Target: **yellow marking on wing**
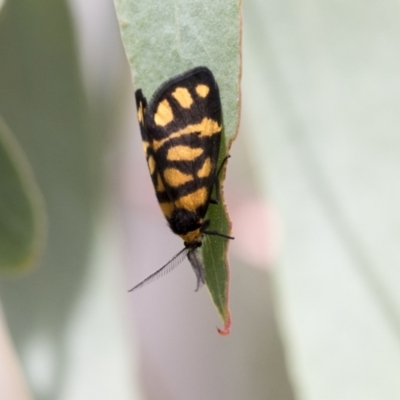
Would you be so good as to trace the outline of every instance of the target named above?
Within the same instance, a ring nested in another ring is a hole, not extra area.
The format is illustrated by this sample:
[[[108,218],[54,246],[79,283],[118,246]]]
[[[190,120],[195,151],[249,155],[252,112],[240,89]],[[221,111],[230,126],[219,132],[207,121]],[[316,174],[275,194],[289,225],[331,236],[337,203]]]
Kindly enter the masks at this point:
[[[167,155],[167,159],[171,161],[193,161],[203,153],[203,149],[198,147],[196,148],[192,148],[189,146],[182,145],[178,145],[168,149]]]
[[[142,143],[143,149],[145,154],[147,154],[147,150],[149,146],[149,142],[145,141],[142,141]]]
[[[159,192],[164,192],[165,190],[165,188],[161,178],[160,174],[157,174],[157,184],[156,191]]]
[[[154,158],[151,156],[149,156],[147,160],[149,169],[150,171],[151,176],[154,173],[156,165]]]
[[[140,103],[139,106],[137,113],[137,115],[139,123],[143,124],[144,118],[144,116],[143,103]]]
[[[188,174],[183,173],[177,169],[175,168],[166,168],[163,173],[166,183],[172,187],[177,187],[184,184],[189,181],[193,180],[193,176]]]
[[[164,126],[171,122],[173,119],[173,113],[171,107],[169,103],[165,98],[164,100],[160,102],[157,108],[157,110],[154,117],[154,121],[156,125],[160,126]]]
[[[174,206],[172,202],[160,202],[159,204],[162,211],[164,215],[168,218],[170,218],[173,212]]]
[[[209,91],[210,90],[208,86],[203,84],[198,84],[200,85],[197,85],[195,90],[200,97],[204,98],[208,95]]]
[[[202,241],[202,235],[200,231],[200,229],[196,229],[196,230],[189,232],[185,234],[179,235],[185,243],[189,243],[200,242]]]
[[[178,208],[183,208],[189,211],[196,212],[197,208],[205,204],[207,200],[207,193],[208,195],[207,188],[203,187],[187,195],[181,197],[175,201],[176,206],[180,207]]]
[[[190,108],[193,102],[193,101],[192,97],[187,88],[182,87],[178,87],[172,94],[173,97],[177,100],[181,107],[186,108]]]
[[[217,121],[205,117],[199,124],[190,124],[183,128],[177,131],[172,133],[166,138],[159,140],[153,140],[153,148],[155,152],[165,143],[171,139],[194,133],[199,133],[199,137],[205,137],[220,133],[221,131],[221,127]]]
[[[208,157],[205,161],[203,165],[197,173],[197,176],[200,178],[204,178],[209,176],[211,171],[211,159]]]

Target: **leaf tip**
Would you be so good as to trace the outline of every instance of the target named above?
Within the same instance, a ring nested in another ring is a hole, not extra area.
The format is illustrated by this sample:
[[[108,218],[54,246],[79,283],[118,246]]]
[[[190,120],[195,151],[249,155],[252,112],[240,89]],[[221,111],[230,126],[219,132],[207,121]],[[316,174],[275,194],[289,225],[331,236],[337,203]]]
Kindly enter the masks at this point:
[[[224,327],[221,329],[217,327],[217,329],[218,333],[222,336],[226,336],[229,335],[231,328],[231,318],[229,312],[225,319],[224,323]]]

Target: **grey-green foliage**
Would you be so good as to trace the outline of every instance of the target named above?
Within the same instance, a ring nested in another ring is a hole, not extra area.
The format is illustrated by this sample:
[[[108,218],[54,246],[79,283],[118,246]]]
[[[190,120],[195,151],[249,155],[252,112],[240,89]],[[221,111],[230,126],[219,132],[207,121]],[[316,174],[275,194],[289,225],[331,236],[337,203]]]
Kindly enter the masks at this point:
[[[40,336],[52,359],[49,383],[43,392],[38,393],[34,373],[23,364],[28,380],[37,398],[48,399],[60,398],[59,393],[65,377],[67,352],[66,331],[70,332],[70,317],[83,290],[94,239],[94,226],[96,213],[102,197],[102,162],[104,155],[106,134],[111,133],[109,116],[110,108],[100,109],[101,93],[94,101],[95,108],[89,109],[78,61],[78,54],[69,7],[66,1],[37,0],[33,2],[27,1],[7,1],[3,7],[0,22],[0,112],[25,152],[35,175],[45,201],[48,219],[48,239],[41,263],[33,273],[19,280],[0,282],[1,301],[17,351],[25,361],[26,354],[22,351],[34,351],[35,339]],[[112,87],[106,94],[112,94]]]
[[[44,213],[42,196],[37,185],[30,166],[23,152],[12,133],[0,116],[0,271],[9,273],[27,269],[34,264],[44,244],[44,235],[46,223]]]
[[[259,184],[278,208],[283,226],[283,247],[274,272],[279,320],[285,342],[288,365],[298,398],[310,400],[359,400],[374,399],[397,400],[400,392],[400,268],[399,238],[400,166],[399,116],[400,94],[398,88],[400,65],[398,4],[391,1],[375,2],[291,1],[251,0],[245,3],[245,72],[243,81],[248,95],[244,100],[244,125],[251,141],[252,155],[260,174]]]

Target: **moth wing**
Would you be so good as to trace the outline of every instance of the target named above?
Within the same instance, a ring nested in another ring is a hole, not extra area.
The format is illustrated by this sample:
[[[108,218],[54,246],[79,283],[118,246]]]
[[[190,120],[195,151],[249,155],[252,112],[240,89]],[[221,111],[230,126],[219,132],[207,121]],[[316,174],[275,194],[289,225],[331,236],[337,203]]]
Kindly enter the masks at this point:
[[[198,67],[168,81],[160,87],[153,97],[145,115],[145,123],[156,163],[159,167],[161,180],[168,196],[176,206],[205,214],[215,178],[221,138],[222,118],[219,90],[211,71],[205,67]]]
[[[172,215],[173,209],[173,203],[165,189],[163,182],[161,178],[160,169],[158,165],[157,157],[152,146],[152,134],[151,127],[149,128],[146,123],[147,107],[147,102],[140,88],[135,93],[137,109],[137,113],[142,139],[142,143],[151,177],[156,194],[158,202],[163,213],[167,219]]]

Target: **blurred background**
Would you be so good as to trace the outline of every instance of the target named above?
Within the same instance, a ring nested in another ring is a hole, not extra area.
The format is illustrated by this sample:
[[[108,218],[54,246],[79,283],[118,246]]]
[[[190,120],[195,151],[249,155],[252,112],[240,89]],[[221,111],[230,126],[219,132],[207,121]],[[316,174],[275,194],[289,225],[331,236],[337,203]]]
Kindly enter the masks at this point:
[[[225,195],[236,239],[230,244],[232,332],[227,338],[218,335],[215,327],[221,324],[205,289],[194,294],[195,278],[187,262],[168,276],[133,294],[125,291],[171,258],[182,246],[181,240],[170,233],[158,208],[144,158],[137,124],[130,72],[121,42],[112,0],[7,1],[0,14],[0,113],[24,150],[44,197],[48,218],[48,246],[36,270],[22,278],[0,282],[0,297],[5,321],[0,338],[0,398],[7,400],[42,399],[97,399],[202,400],[206,399],[255,400],[400,400],[400,255],[398,246],[400,235],[400,136],[397,129],[400,125],[400,7],[394,2],[290,1],[248,0],[243,3],[243,49],[242,114],[240,132],[232,147],[225,186]],[[21,390],[22,380],[10,384],[8,374],[20,367],[31,396]],[[11,340],[21,366],[13,361]]]

